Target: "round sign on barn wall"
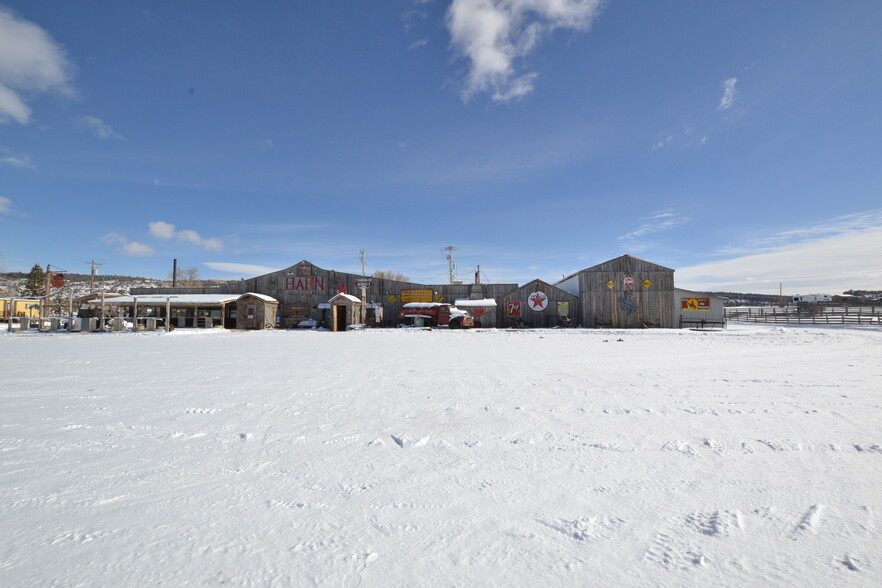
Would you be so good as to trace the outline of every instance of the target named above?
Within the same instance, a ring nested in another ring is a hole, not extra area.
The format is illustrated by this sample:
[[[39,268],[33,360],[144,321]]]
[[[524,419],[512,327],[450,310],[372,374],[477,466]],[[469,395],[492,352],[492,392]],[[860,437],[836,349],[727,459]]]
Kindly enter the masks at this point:
[[[528,298],[529,306],[532,310],[537,311],[544,311],[548,304],[548,297],[543,291],[537,291],[530,294]]]

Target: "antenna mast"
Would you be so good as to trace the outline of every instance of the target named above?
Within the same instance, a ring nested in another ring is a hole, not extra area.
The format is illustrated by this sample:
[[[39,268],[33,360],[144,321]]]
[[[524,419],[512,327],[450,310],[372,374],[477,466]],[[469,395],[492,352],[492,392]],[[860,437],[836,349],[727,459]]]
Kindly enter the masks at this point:
[[[453,252],[455,249],[452,245],[442,249],[442,251],[447,251],[447,257],[449,264],[449,282],[451,285],[454,284],[456,275],[455,276],[456,265],[453,258]]]

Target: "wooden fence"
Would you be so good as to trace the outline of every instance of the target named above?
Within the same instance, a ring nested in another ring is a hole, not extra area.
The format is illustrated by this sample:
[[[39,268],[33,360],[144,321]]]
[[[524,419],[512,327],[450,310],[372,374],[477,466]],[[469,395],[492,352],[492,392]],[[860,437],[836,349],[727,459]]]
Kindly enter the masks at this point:
[[[817,306],[757,307],[734,307],[725,309],[725,316],[727,320],[734,321],[764,323],[805,324],[827,325],[844,324],[861,325],[859,324],[882,325],[882,306],[849,306],[819,305]]]

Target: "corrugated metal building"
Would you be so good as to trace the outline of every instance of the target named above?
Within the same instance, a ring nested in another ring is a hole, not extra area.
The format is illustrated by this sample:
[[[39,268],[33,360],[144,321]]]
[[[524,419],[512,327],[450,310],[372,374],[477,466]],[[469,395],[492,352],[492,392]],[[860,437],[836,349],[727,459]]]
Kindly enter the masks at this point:
[[[680,328],[725,328],[726,324],[724,314],[725,298],[707,293],[702,293],[679,288],[675,288],[673,298],[675,325]]]

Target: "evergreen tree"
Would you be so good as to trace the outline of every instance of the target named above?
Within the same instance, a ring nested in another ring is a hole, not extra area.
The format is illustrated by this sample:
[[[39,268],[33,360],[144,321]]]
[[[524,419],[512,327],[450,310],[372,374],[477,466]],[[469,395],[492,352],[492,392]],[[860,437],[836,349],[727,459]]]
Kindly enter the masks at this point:
[[[46,275],[38,263],[35,265],[30,272],[21,290],[21,296],[25,297],[36,298],[45,296],[46,286]]]

